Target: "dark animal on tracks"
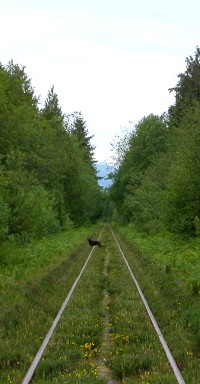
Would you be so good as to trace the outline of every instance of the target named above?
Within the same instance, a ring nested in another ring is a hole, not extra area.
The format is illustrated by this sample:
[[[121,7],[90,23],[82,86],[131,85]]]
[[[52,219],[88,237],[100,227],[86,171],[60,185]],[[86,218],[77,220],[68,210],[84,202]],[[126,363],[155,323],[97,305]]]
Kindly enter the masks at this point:
[[[101,242],[97,240],[94,240],[88,237],[87,239],[90,246],[94,246],[98,245],[98,247],[102,247]]]

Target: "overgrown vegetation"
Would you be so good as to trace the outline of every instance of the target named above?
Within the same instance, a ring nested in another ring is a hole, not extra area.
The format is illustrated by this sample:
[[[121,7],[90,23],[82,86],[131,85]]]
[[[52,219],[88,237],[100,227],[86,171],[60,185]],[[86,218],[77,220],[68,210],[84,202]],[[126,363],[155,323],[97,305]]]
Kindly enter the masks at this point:
[[[199,158],[200,134],[200,50],[197,46],[194,58],[190,57],[186,59],[186,71],[178,76],[179,80],[176,86],[169,90],[176,95],[175,104],[169,108],[168,112],[160,116],[151,115],[144,117],[122,141],[117,144],[118,167],[113,177],[114,182],[110,189],[110,197],[114,206],[116,219],[125,224],[133,223],[138,230],[150,234],[165,230],[185,236],[195,236],[199,234],[200,203],[200,163]]]
[[[176,381],[167,361],[157,336],[152,326],[135,285],[114,241],[110,233],[109,235],[108,291],[110,295],[109,312],[110,313],[111,341],[110,350],[107,359],[107,363],[114,373],[117,380],[125,384],[131,383],[168,384],[175,384]],[[133,261],[136,254],[132,253]],[[125,246],[120,241],[120,246]]]
[[[184,376],[186,383],[192,382],[199,383],[200,344],[199,340],[200,320],[200,310],[199,306],[200,294],[199,275],[200,271],[199,254],[200,246],[199,239],[192,239],[186,242],[177,235],[173,235],[168,233],[158,235],[145,235],[140,233],[131,225],[129,226],[118,226],[117,228],[120,234],[120,242],[130,265],[140,283],[144,293],[173,354]]]
[[[91,383],[98,384],[102,384],[106,382],[100,378],[98,370],[98,361],[97,359],[101,342],[103,327],[103,317],[102,304],[105,279],[102,272],[104,264],[105,250],[97,247],[94,251],[85,271],[81,278],[65,311],[51,340],[50,344],[45,353],[43,359],[36,372],[33,383],[38,384],[44,382],[48,384],[53,383],[60,383],[74,384],[78,383],[87,384]]]
[[[57,95],[52,87],[48,93],[44,107],[40,109],[39,100],[35,94],[30,80],[25,73],[25,68],[11,62],[6,66],[0,65],[0,242],[14,236],[24,242],[76,226],[97,221],[101,216],[103,207],[104,195],[99,185],[94,158],[94,149],[90,141],[92,137],[88,134],[86,123],[80,113],[76,112],[71,115],[67,116],[62,112]]]
[[[187,382],[197,384],[200,356],[200,281],[199,243],[200,225],[200,166],[199,155],[200,133],[200,50],[197,46],[194,58],[186,58],[186,71],[178,76],[179,80],[176,86],[170,90],[176,94],[175,104],[162,116],[149,115],[141,120],[129,135],[117,144],[118,163],[113,178],[114,184],[105,193],[99,188],[92,148],[86,124],[80,113],[76,112],[67,117],[63,114],[53,87],[49,91],[44,107],[40,109],[38,100],[23,68],[10,62],[6,67],[0,66],[0,273],[1,312],[0,317],[0,357],[1,383],[20,383],[41,342],[88,254],[87,235],[91,232],[96,234],[99,227],[96,223],[102,215],[113,219],[130,265],[139,281],[171,350]],[[105,383],[104,379],[98,375],[100,357],[116,378],[125,384],[133,383],[168,384],[174,383],[174,378],[158,345],[127,271],[112,242],[109,230],[104,230],[103,240],[105,247],[97,250],[98,254],[90,262],[71,302],[35,376],[35,383],[63,383],[74,384]],[[109,345],[102,347],[105,318],[110,332]],[[108,306],[102,305],[105,292],[110,296]]]
[[[0,384],[11,383],[15,384],[20,383],[32,359],[35,355],[39,347],[67,294],[84,263],[90,249],[87,243],[86,238],[90,233],[98,230],[98,226],[91,226],[60,233],[27,245],[19,245],[14,248],[6,242],[0,246],[0,251],[4,256],[5,263],[1,263],[0,284],[1,307],[0,318]]]
[[[197,46],[194,57],[186,57],[186,70],[178,76],[178,84],[169,91],[175,93],[175,102],[163,116],[150,115],[142,119],[125,138],[117,143],[116,148],[118,163],[113,178],[114,182],[109,191],[113,209],[113,219],[117,224],[120,233],[130,240],[130,248],[125,246],[126,251],[129,255],[130,264],[136,272],[146,295],[177,360],[184,373],[187,382],[198,382],[198,368],[200,353],[199,333],[200,327],[200,313],[199,306],[200,284],[199,280],[200,268],[199,254],[200,250],[199,237],[200,219],[200,190],[199,186],[200,172],[199,152],[200,144],[200,50]],[[137,262],[130,256],[136,246]]]
[[[115,244],[108,226],[102,232],[102,248],[96,248],[58,325],[33,379],[33,383],[86,384],[92,383],[101,384],[108,381],[101,374],[100,364],[109,369],[113,378],[127,384],[134,382],[140,384],[174,384],[175,380],[164,353],[154,332],[127,268]],[[99,229],[98,225],[64,232],[15,248],[16,255],[8,243],[2,244],[0,250],[4,256],[1,273],[0,356],[1,375],[0,383],[20,383],[67,294],[91,250],[86,239],[87,235],[97,236]],[[199,344],[199,308],[198,255],[198,245],[191,241],[186,248],[185,241],[166,237],[164,249],[163,240],[153,236],[144,237],[130,227],[118,227],[120,244],[132,269],[139,281],[162,331],[187,383],[198,383],[198,371],[200,355]]]
[[[46,350],[33,378],[33,383],[62,383],[72,384],[79,383],[83,384],[94,383],[98,384],[107,382],[105,377],[101,376],[101,365],[107,366],[111,370],[112,378],[127,384],[133,382],[159,384],[163,383],[174,384],[175,380],[165,356],[141,302],[137,291],[121,256],[114,242],[108,227],[103,230],[102,238],[103,248],[96,248],[82,276]],[[1,383],[20,383],[67,293],[84,262],[90,249],[86,241],[70,254],[58,253],[53,264],[47,257],[48,267],[39,262],[38,268],[32,269],[27,280],[22,279],[13,281],[14,286],[8,287],[7,298],[2,301],[1,330]],[[75,234],[79,244],[85,234],[86,228],[80,232],[72,231],[70,244],[73,248]],[[52,237],[52,242],[57,242],[58,251],[67,243],[60,233],[59,243],[56,239],[59,235]],[[110,332],[104,337],[105,325],[106,320]],[[103,305],[105,294],[108,299],[107,305]]]

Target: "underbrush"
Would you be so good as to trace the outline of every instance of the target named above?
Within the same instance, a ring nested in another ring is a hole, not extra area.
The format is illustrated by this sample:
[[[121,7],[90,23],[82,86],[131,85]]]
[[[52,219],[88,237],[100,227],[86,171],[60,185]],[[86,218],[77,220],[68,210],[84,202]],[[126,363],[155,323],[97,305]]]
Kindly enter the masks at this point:
[[[22,246],[10,243],[1,245],[1,263],[0,282],[1,302],[0,325],[0,384],[11,383],[15,384],[20,383],[29,363],[36,353],[40,345],[59,309],[65,297],[84,263],[90,249],[87,243],[86,238],[90,233],[98,230],[98,226],[94,227],[82,228],[63,233],[43,239],[39,241]]]
[[[112,377],[124,384],[174,384],[176,380],[145,310],[133,281],[115,243],[108,227],[102,233],[102,248],[96,248],[64,312],[36,371],[33,380],[33,384],[78,384],[102,384],[107,381],[100,374],[100,359],[111,372]],[[7,253],[7,262],[2,267],[0,330],[0,369],[1,373],[0,384],[20,384],[27,370],[73,283],[80,271],[91,249],[85,238],[92,233],[96,236],[100,229],[94,226],[49,237],[37,243],[17,248],[14,258],[14,249]],[[165,234],[165,246],[163,250],[161,239],[152,238],[144,238],[129,228],[118,228],[118,238],[123,251],[141,286],[171,351],[187,383],[199,384],[200,341],[199,332],[199,296],[198,285],[191,286],[189,274],[177,262],[169,263],[169,254],[176,244],[176,252],[181,255],[181,243],[188,250],[186,243],[181,240],[173,243]],[[108,302],[104,302],[106,292]]]
[[[175,384],[176,380],[170,368],[163,350],[156,334],[149,319],[136,287],[117,247],[112,245],[110,251],[110,257],[108,281],[108,290],[110,297],[109,311],[110,315],[111,337],[111,343],[110,352],[107,361],[108,366],[112,369],[115,375],[116,379],[125,384],[131,383],[152,384]]]
[[[74,229],[54,235],[48,236],[42,239],[33,241],[24,245],[19,243],[13,238],[6,242],[0,244],[0,264],[1,268],[0,277],[0,286],[18,279],[28,279],[33,275],[46,267],[48,268],[60,262],[64,258],[82,241],[86,239],[91,230],[95,231],[99,226],[92,226],[90,227],[83,227]]]
[[[96,248],[93,253],[81,278],[66,309],[63,314],[57,327],[43,356],[43,358],[36,371],[33,381],[34,384],[40,384],[45,382],[47,384],[53,383],[82,384],[105,384],[105,380],[100,378],[98,372],[98,362],[97,358],[101,342],[103,329],[103,317],[102,304],[105,281],[103,274],[105,249]]]
[[[134,242],[134,244],[138,246],[143,253],[149,255],[152,259],[150,260],[167,273],[175,273],[176,277],[181,279],[187,286],[191,290],[192,294],[200,297],[200,282],[199,278],[200,274],[200,238],[189,238],[185,239],[180,237],[177,235],[167,232],[146,236],[136,231],[133,226],[130,225],[126,227],[120,227],[120,232],[124,234],[128,239]]]
[[[127,227],[117,227],[120,234],[120,242],[124,239],[123,244],[124,250],[130,265],[141,285],[145,295],[148,301],[173,354],[188,383],[199,383],[200,345],[200,292],[199,287],[200,265],[200,239],[185,240],[173,235],[165,233],[152,236],[144,236],[137,232],[131,225]]]

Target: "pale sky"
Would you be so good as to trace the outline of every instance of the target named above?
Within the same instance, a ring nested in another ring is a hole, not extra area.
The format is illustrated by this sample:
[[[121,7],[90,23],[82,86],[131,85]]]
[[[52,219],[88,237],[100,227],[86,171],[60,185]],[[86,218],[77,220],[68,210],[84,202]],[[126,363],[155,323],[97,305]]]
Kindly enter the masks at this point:
[[[96,146],[95,154],[96,160],[101,161],[109,159],[111,155],[111,143],[117,135],[123,135],[123,127],[129,126],[129,120],[136,124],[144,117],[151,113],[159,115],[168,110],[169,106],[174,103],[174,96],[167,91],[176,85],[178,80],[177,75],[185,70],[185,57],[194,56],[196,48],[199,44],[200,32],[200,0],[194,0],[149,0],[0,0],[0,62],[5,66],[11,59],[15,63],[26,67],[25,71],[32,81],[36,96],[40,96],[41,106],[46,99],[48,91],[54,85],[63,113],[69,114],[75,111],[81,111],[90,135],[95,135],[91,143]]]

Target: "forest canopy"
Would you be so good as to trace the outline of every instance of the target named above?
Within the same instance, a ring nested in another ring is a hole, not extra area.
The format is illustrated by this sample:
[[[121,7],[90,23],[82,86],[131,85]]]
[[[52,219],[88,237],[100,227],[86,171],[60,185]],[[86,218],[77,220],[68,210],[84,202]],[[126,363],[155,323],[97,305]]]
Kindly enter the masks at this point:
[[[113,184],[110,189],[110,195],[114,208],[114,218],[124,223],[133,223],[139,230],[148,234],[166,230],[186,236],[200,235],[200,50],[197,46],[194,56],[186,57],[186,67],[185,72],[178,75],[178,81],[175,87],[171,88],[169,92],[175,92],[175,103],[161,116],[150,115],[144,118],[134,127],[127,141],[127,137],[118,142],[116,149],[119,166],[113,176]]]
[[[39,108],[39,100],[36,96],[30,80],[25,72],[25,67],[21,67],[11,61],[6,66],[0,65],[0,242],[11,236],[18,237],[22,241],[26,241],[31,238],[37,238],[66,229],[70,227],[97,221],[101,217],[103,206],[103,192],[98,183],[98,178],[94,158],[94,149],[90,142],[91,138],[88,132],[87,126],[80,112],[75,112],[68,117],[62,112],[57,95],[52,87],[49,91],[43,108]]]
[[[88,133],[87,125],[80,111],[65,115],[60,106],[58,96],[52,86],[49,91],[44,105],[41,109],[39,100],[36,96],[30,80],[25,72],[25,67],[21,67],[11,61],[6,66],[0,65],[0,242],[13,236],[23,241],[40,237],[72,227],[95,222],[101,218],[104,211],[108,209],[107,195],[112,205],[113,219],[126,224],[133,224],[138,230],[148,234],[166,230],[186,236],[200,235],[200,64],[200,50],[197,46],[194,56],[186,57],[186,70],[179,74],[177,84],[168,91],[175,93],[175,103],[161,116],[151,114],[142,118],[123,139],[119,140],[115,148],[117,155],[117,166],[112,175],[113,183],[106,194],[98,184],[98,177],[94,157],[94,148],[91,144],[92,137]]]

